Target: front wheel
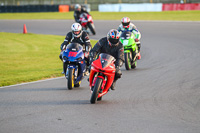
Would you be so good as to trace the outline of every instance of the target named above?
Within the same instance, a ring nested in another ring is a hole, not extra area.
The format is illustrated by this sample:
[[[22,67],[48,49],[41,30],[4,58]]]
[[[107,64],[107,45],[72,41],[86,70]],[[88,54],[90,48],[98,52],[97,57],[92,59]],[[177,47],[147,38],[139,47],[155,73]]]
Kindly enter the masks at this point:
[[[94,26],[95,25],[89,22],[88,25],[88,27],[94,36],[96,34]]]
[[[68,84],[68,89],[71,90],[74,86],[74,73],[75,69],[74,68],[70,68],[69,70],[68,68],[68,81],[67,86]]]
[[[90,100],[91,104],[95,104],[96,101],[98,97],[99,91],[101,87],[103,80],[104,79],[99,78],[98,77],[94,86],[92,96],[91,94],[91,99]],[[99,99],[98,98],[98,100],[99,100]]]
[[[131,68],[131,62],[130,57],[130,53],[124,53],[125,62],[125,66],[126,70],[130,70]]]

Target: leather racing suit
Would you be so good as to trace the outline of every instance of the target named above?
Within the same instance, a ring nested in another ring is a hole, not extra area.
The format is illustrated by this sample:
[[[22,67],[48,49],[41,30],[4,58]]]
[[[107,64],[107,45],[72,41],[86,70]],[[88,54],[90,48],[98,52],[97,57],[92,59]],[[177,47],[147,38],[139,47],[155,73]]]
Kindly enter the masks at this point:
[[[117,46],[113,46],[113,47],[108,44],[108,42],[107,37],[103,37],[105,38],[100,39],[91,50],[90,53],[90,65],[94,59],[95,59],[96,55],[102,53],[106,53],[112,55],[114,58],[115,56],[116,61],[115,62],[115,66],[116,70],[115,77],[114,81],[115,81],[119,78],[121,78],[122,72],[121,74],[120,68],[123,64],[124,60],[124,49],[123,44],[119,41],[118,45]]]
[[[138,52],[140,52],[141,45],[140,41],[141,37],[141,34],[137,28],[133,23],[130,23],[129,26],[129,28],[124,28],[122,24],[120,24],[117,30],[120,32],[126,31],[130,31],[131,32],[134,34],[136,43],[138,47]]]
[[[83,47],[83,51],[85,52],[89,52],[91,48],[91,45],[90,40],[88,35],[85,31],[81,31],[82,33],[80,37],[74,37],[72,33],[72,32],[67,33],[67,34],[64,41],[61,45],[60,48],[62,52],[70,42],[72,43],[72,42],[81,44]],[[85,57],[85,59],[87,62],[87,66],[89,66],[89,57]],[[62,53],[61,51],[59,58],[60,56],[61,61],[62,59]]]
[[[79,21],[80,18],[80,16],[82,13],[86,13],[89,14],[85,8],[81,7],[81,11],[80,12],[78,11],[74,11],[74,18],[77,23],[80,23],[80,19]]]

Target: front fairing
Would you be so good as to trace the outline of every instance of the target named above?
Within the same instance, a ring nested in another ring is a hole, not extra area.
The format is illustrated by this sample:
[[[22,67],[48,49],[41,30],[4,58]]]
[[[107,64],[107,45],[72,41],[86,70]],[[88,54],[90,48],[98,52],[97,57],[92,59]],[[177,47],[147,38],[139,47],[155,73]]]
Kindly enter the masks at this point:
[[[120,41],[123,45],[124,47],[124,51],[129,50],[133,49],[131,50],[135,51],[136,47],[135,39],[134,34],[128,31],[126,31],[123,33],[122,34],[120,38]]]
[[[77,44],[73,45],[69,44],[66,49],[63,53],[62,58],[63,58],[63,62],[68,62],[66,61],[71,62],[83,61],[84,59],[83,47],[79,44]]]
[[[92,16],[86,13],[82,13],[80,16],[81,25],[84,27],[86,27],[88,22],[93,23],[93,21]]]
[[[112,72],[115,68],[113,64],[115,60],[116,59],[112,56],[108,54],[102,53],[98,56],[100,57],[92,63],[92,66],[99,70],[103,72]]]
[[[94,86],[95,80],[96,77],[101,78],[103,79],[104,85],[102,84],[104,86],[101,86],[102,92],[103,93],[99,93],[98,97],[100,97],[104,95],[108,92],[108,90],[112,84],[115,76],[115,65],[114,67],[115,58],[113,56],[103,53],[101,53],[98,58],[97,60],[93,61],[89,77],[90,87],[91,89],[92,87],[92,83]]]
[[[89,16],[91,16],[86,13],[82,13],[80,16],[81,23],[87,23],[89,20]]]

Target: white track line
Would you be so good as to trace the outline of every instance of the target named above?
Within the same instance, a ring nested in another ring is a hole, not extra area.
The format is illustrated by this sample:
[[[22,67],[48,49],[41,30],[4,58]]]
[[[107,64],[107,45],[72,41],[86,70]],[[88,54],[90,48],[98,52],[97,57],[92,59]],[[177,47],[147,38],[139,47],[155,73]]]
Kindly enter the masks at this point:
[[[49,79],[41,80],[30,82],[24,83],[13,85],[6,86],[0,87],[0,89],[3,88],[13,87],[18,86],[25,85],[29,84],[42,82],[52,80],[64,78],[65,77],[56,77],[58,78],[53,78]]]

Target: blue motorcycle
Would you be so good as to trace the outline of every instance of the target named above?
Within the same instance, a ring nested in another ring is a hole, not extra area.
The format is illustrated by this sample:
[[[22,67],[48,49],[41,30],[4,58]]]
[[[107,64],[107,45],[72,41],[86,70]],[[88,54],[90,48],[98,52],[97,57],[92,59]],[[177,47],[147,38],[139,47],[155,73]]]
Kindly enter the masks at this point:
[[[63,63],[63,67],[66,79],[68,79],[67,85],[70,90],[74,87],[79,87],[82,79],[84,78],[84,74],[86,70],[86,64],[84,59],[84,55],[83,48],[80,44],[76,43],[70,43],[72,44],[68,44],[65,51],[64,50],[62,55]]]

